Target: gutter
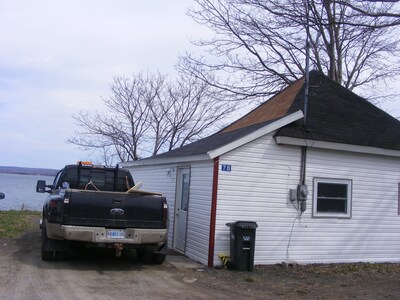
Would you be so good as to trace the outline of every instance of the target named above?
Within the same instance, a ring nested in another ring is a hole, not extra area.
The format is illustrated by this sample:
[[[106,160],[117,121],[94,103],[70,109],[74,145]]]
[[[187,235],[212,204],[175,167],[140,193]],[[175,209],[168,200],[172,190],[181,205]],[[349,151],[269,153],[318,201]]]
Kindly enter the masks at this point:
[[[169,157],[162,157],[160,158],[158,157],[141,159],[141,160],[122,162],[119,163],[119,166],[125,168],[141,166],[157,165],[168,164],[183,163],[201,161],[208,160],[210,159],[208,155],[206,154],[201,154],[197,155],[189,155],[185,156]]]
[[[330,142],[315,140],[299,138],[288,137],[284,136],[276,136],[275,139],[277,144],[283,145],[287,145],[304,146],[310,148],[316,148],[342,151],[358,153],[387,156],[400,157],[400,150],[388,149],[380,148],[376,147],[355,145],[349,144]]]

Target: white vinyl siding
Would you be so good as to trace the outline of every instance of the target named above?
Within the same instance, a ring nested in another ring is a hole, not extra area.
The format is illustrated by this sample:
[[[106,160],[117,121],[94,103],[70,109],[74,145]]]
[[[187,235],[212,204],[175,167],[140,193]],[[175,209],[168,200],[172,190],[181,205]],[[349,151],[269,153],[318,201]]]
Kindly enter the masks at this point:
[[[276,145],[272,133],[259,138],[227,153],[219,157],[219,172],[214,257],[214,265],[220,265],[218,254],[229,254],[229,229],[225,223],[240,221],[257,221],[254,264],[273,264],[285,261],[303,263],[377,262],[400,262],[400,223],[399,206],[400,158],[335,150],[308,148],[307,153],[306,181],[309,191],[306,203],[306,210],[301,216],[289,198],[289,189],[296,189],[299,182],[301,151],[300,146]],[[166,164],[155,166],[139,166],[130,168],[137,183],[140,179],[144,181],[143,189],[162,192],[167,198],[170,210],[170,221],[169,246],[171,248],[175,198],[176,172],[177,166],[190,167],[190,195],[187,230],[186,255],[192,259],[206,265],[208,256],[213,170],[213,162],[208,160],[175,164]],[[346,179],[351,181],[351,218],[313,218],[313,184],[315,178],[330,180]],[[229,172],[220,170],[223,163],[231,168]]]
[[[289,189],[295,189],[299,181],[300,147],[294,146],[276,145],[271,135],[267,135],[221,156],[220,163],[233,166],[231,172],[219,172],[219,177],[214,264],[220,264],[217,253],[229,253],[229,229],[224,223],[239,221],[257,221],[255,256],[255,264],[272,264],[284,261],[295,261],[300,263],[369,262],[400,262],[400,217],[398,213],[398,184],[400,180],[400,158],[309,148],[307,154],[306,183],[309,189],[306,211],[300,216],[289,199]],[[329,218],[312,218],[313,178],[339,179],[348,179],[352,181],[351,219]]]
[[[190,189],[189,204],[187,226],[187,235],[185,255],[192,259],[201,263],[207,266],[211,206],[213,171],[213,163],[210,159],[209,161],[190,162],[179,164],[170,164],[147,166],[138,166],[129,168],[134,178],[135,182],[143,181],[142,189],[151,191],[160,192],[166,196],[169,207],[169,230],[168,247],[172,248],[175,211],[175,192],[177,167],[190,167]]]
[[[142,190],[162,193],[166,197],[168,205],[169,211],[169,221],[168,244],[169,248],[172,244],[172,232],[174,216],[175,196],[176,172],[176,166],[172,165],[161,165],[157,166],[148,166],[128,167],[133,177],[135,184],[139,183],[141,180],[143,184],[141,188]]]
[[[400,182],[398,185],[398,213],[400,216]]]
[[[213,163],[211,160],[206,162],[197,162],[191,164],[190,191],[187,233],[186,250],[185,255],[193,260],[201,263],[207,266],[208,260],[208,251],[210,228],[211,198],[212,198]]]
[[[341,178],[347,178],[352,180],[352,198],[351,219],[308,219],[297,238],[301,239],[302,231],[308,240],[313,240],[312,246],[299,243],[299,260],[314,262],[319,257],[321,262],[355,262],[359,261],[372,262],[400,262],[400,219],[397,213],[397,184],[400,179],[400,158],[393,157],[317,149],[309,149],[307,160],[307,185],[312,186],[312,178],[319,177],[336,179]],[[302,222],[309,216],[311,207],[303,217]],[[300,248],[304,252],[300,254]]]
[[[229,254],[229,229],[225,223],[239,221],[255,221],[258,225],[256,232],[255,264],[263,264],[281,261],[287,242],[291,224],[297,213],[289,199],[289,189],[296,188],[299,178],[300,150],[297,146],[282,147],[275,144],[272,133],[247,144],[220,157],[220,165],[225,164],[231,165],[231,172],[222,172],[220,166],[219,175],[215,245],[214,264],[220,264],[218,253]]]

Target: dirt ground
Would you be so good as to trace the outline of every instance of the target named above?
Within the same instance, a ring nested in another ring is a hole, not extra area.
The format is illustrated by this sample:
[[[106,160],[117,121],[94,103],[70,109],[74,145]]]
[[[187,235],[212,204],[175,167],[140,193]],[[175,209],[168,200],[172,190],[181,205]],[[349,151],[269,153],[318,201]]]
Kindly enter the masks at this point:
[[[247,274],[244,272],[209,270],[208,275],[204,283],[211,286],[216,284],[225,285],[228,289],[232,288],[238,291],[245,291],[248,293],[252,293],[258,297],[266,299],[400,299],[400,265],[396,264],[341,264],[292,266],[286,267],[280,265],[268,266],[256,266],[253,272]]]
[[[400,264],[363,264],[284,266],[279,265],[269,266],[255,266],[254,272],[242,272],[220,269],[211,269],[194,264],[189,264],[184,266],[174,263],[178,257],[171,255],[163,265],[144,265],[137,261],[134,252],[127,254],[121,258],[115,258],[111,251],[84,251],[65,261],[42,262],[40,258],[40,233],[38,229],[27,233],[16,239],[0,239],[0,291],[1,299],[173,299],[347,299],[400,299]]]

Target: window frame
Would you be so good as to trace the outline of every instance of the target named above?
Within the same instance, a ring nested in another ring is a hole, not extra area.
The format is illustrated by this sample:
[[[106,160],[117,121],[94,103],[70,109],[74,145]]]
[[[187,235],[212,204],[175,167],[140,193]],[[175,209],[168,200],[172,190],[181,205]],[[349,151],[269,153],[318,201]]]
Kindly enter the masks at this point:
[[[312,208],[313,217],[320,218],[335,218],[350,219],[352,215],[352,180],[350,179],[323,178],[314,178],[313,185],[313,210]],[[346,213],[342,212],[325,212],[317,211],[318,195],[318,183],[336,184],[347,185],[346,209],[347,211]]]

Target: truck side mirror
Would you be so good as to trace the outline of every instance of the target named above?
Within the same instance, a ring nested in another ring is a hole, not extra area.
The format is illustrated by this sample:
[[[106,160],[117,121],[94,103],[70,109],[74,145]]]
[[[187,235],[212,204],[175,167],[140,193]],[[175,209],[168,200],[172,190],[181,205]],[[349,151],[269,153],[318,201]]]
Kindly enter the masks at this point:
[[[46,191],[46,181],[42,180],[38,180],[37,183],[36,188],[36,192],[41,193],[45,193]]]
[[[4,199],[5,198],[5,194],[1,192],[0,193],[0,199]]]

